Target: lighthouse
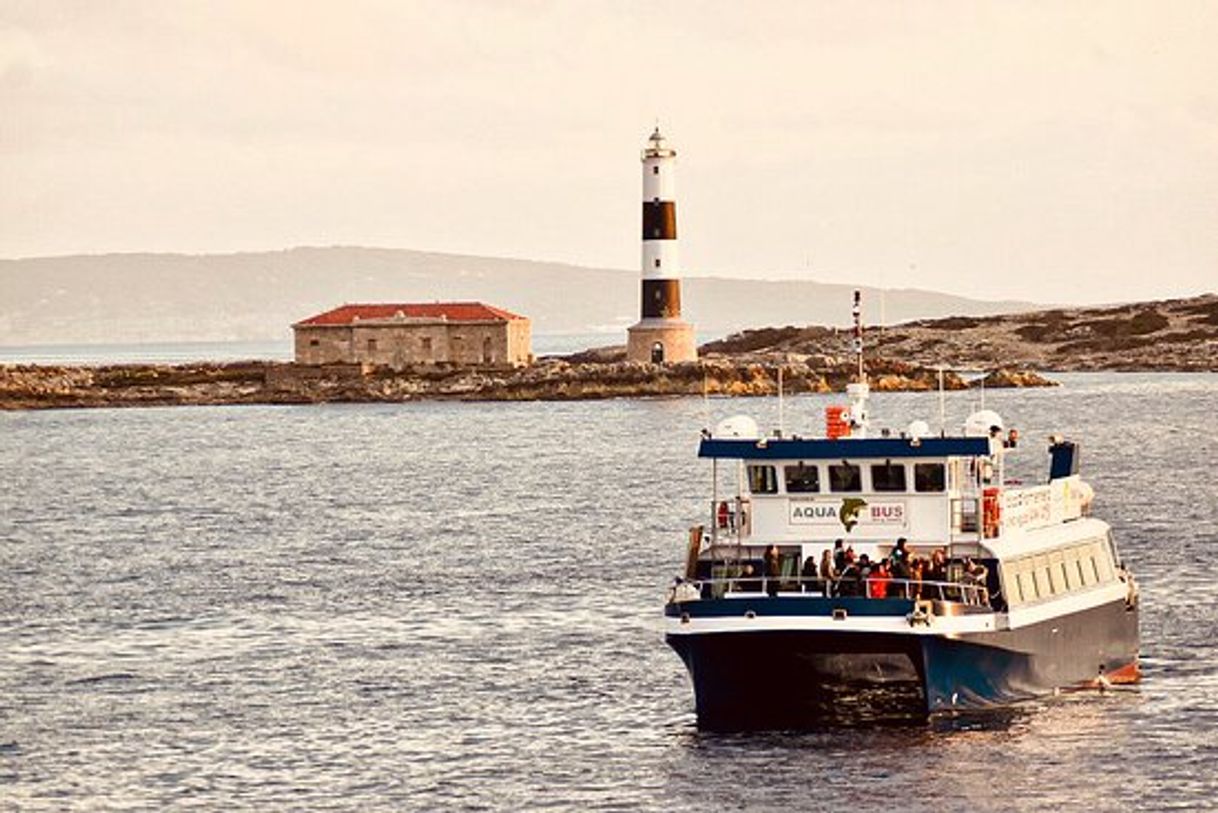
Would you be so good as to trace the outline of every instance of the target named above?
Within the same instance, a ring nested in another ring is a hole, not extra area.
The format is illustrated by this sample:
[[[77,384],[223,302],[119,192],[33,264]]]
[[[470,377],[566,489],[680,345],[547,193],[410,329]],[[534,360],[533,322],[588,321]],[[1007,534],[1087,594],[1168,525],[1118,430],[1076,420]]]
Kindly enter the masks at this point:
[[[693,325],[681,320],[680,269],[677,248],[674,171],[676,152],[668,145],[657,125],[641,154],[643,175],[641,320],[628,329],[627,358],[633,362],[667,363],[697,360]]]

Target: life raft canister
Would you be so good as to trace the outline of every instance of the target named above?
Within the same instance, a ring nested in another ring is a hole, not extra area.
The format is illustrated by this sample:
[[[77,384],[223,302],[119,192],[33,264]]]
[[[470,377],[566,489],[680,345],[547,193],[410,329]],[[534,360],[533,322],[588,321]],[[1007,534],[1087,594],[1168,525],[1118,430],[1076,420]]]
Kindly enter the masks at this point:
[[[983,538],[994,538],[998,536],[1001,519],[1001,507],[999,499],[1000,489],[996,487],[988,487],[983,490],[982,508],[983,522]]]
[[[851,430],[849,419],[849,407],[840,405],[830,405],[825,408],[826,434],[827,438],[833,440],[850,436]]]

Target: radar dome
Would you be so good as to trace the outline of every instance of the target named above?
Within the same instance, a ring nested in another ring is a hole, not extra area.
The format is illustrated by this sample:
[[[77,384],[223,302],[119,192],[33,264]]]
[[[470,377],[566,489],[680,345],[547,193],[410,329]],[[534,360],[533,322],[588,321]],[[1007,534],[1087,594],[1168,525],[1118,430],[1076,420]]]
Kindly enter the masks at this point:
[[[995,426],[1000,431],[1004,429],[1004,422],[1000,415],[993,410],[983,409],[969,415],[964,424],[964,435],[971,437],[987,437]]]
[[[924,420],[919,419],[911,422],[907,427],[906,432],[909,437],[914,439],[918,439],[926,437],[930,435],[930,425]]]
[[[717,438],[731,438],[755,440],[760,438],[758,426],[752,418],[744,415],[737,415],[722,420],[715,428],[713,436]]]

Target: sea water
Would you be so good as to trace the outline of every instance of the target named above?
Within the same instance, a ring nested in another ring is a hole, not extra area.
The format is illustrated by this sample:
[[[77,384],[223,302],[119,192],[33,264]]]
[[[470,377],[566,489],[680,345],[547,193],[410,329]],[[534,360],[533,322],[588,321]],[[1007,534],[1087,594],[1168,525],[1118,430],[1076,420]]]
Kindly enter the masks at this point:
[[[1121,553],[1142,584],[1143,683],[1135,689],[1048,698],[984,717],[728,736],[697,731],[690,680],[661,635],[663,591],[682,566],[687,526],[709,519],[709,466],[695,457],[699,429],[740,411],[776,425],[777,399],[667,399],[561,403],[442,403],[17,412],[0,414],[0,809],[621,809],[1190,810],[1212,806],[1218,790],[1218,488],[1215,477],[1218,375],[1063,375],[1060,389],[987,392],[984,401],[1022,431],[1016,468],[1030,479],[1044,475],[1046,435],[1059,431],[1082,442],[1083,473],[1097,489],[1096,514],[1112,522]],[[934,393],[874,396],[875,422],[899,427],[916,417],[939,423]],[[786,430],[812,433],[833,396],[795,396],[783,404]],[[959,392],[947,398],[948,422],[956,426],[982,396]],[[757,702],[783,703],[758,684]]]

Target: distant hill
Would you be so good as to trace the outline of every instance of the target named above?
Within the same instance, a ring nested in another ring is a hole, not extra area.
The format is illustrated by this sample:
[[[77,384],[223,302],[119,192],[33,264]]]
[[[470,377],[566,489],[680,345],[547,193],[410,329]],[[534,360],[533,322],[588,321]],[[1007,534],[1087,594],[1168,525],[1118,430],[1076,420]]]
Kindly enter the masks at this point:
[[[1218,295],[1208,294],[1197,297],[1102,307],[1044,310],[986,317],[953,317],[916,321],[866,333],[867,352],[875,359],[896,359],[917,365],[980,369],[1020,367],[1060,371],[1105,370],[1218,371]],[[702,346],[701,354],[803,355],[848,358],[851,349],[848,332],[822,326],[751,329]]]
[[[638,272],[591,268],[554,263],[375,248],[333,247],[250,253],[198,255],[158,254],[115,254],[0,260],[0,345],[119,343],[187,341],[256,341],[290,338],[290,323],[346,302],[481,300],[531,317],[535,333],[605,334],[607,344],[623,338],[621,331],[638,317]],[[721,335],[755,324],[844,324],[849,318],[851,285],[810,282],[769,282],[716,278],[688,278],[683,285],[685,311],[702,335]],[[917,289],[888,290],[884,297],[886,321],[1017,312],[1037,307],[1029,302],[980,301]],[[880,299],[874,290],[864,289],[870,322],[878,321]]]

